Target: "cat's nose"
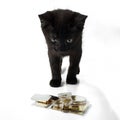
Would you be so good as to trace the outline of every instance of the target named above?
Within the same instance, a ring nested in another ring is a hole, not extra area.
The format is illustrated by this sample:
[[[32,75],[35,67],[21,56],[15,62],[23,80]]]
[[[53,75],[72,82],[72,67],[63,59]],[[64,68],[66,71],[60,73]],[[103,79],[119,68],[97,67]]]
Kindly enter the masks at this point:
[[[62,52],[67,50],[66,49],[65,47],[60,47],[60,51]]]
[[[62,45],[61,47],[60,45],[60,50],[61,52],[68,51],[69,50],[68,46]]]
[[[59,51],[62,52],[66,51],[66,48],[62,46],[55,46],[54,50],[55,48],[55,51]]]
[[[64,44],[60,45],[61,44],[56,44],[54,47],[55,51],[57,51],[64,52],[69,50],[69,47]]]

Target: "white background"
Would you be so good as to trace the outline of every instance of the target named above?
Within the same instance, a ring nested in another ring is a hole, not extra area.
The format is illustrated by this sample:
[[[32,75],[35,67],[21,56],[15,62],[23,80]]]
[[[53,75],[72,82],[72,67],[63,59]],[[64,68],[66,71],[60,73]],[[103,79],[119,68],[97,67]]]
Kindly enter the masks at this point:
[[[42,0],[5,0],[0,2],[0,120],[40,120],[42,119],[47,120],[79,120],[119,120],[120,116],[120,73],[120,9],[119,0]],[[45,43],[44,37],[41,31],[40,26],[40,22],[37,15],[50,10],[56,9],[58,8],[71,9],[80,13],[88,15],[85,25],[84,33],[83,38],[83,54],[82,59],[80,64],[81,68],[81,72],[78,78],[80,80],[80,84],[74,86],[66,85],[65,81],[67,70],[68,62],[68,58],[64,58],[63,68],[66,68],[66,72],[62,75],[63,79],[63,86],[59,88],[51,88],[49,85],[49,81],[51,77],[50,69],[47,54],[47,47]],[[92,106],[84,116],[74,115],[46,109],[36,107],[32,105],[31,96],[36,93],[41,94],[51,94],[56,95],[60,92],[69,92],[86,97]]]

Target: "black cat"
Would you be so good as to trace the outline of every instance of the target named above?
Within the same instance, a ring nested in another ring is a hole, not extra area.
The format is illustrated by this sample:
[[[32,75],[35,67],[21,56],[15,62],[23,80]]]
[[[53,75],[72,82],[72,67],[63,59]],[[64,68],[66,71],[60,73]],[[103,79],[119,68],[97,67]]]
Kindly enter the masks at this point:
[[[65,10],[57,9],[59,10],[47,11],[46,13],[39,15],[39,16],[41,23],[42,30],[44,34],[47,43],[48,49],[48,54],[51,68],[52,76],[52,80],[50,81],[50,85],[53,87],[59,87],[61,84],[61,70],[62,58],[65,56],[70,56],[70,64],[69,68],[66,82],[68,83],[66,84],[77,84],[77,81],[76,74],[79,74],[80,69],[79,68],[79,63],[81,58],[82,52],[82,33],[84,26],[85,21],[87,17],[86,15],[83,15],[79,13],[71,11],[72,10]]]

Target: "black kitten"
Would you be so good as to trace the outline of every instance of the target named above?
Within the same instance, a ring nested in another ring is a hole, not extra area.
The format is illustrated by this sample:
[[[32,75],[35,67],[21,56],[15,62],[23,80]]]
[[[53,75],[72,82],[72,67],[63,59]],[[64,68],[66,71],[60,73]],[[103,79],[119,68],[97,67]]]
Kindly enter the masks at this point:
[[[76,74],[79,74],[80,69],[79,68],[79,63],[81,58],[82,52],[82,33],[85,21],[87,17],[88,16],[83,15],[79,13],[68,10],[63,10],[59,9],[57,10],[51,11],[47,11],[46,13],[39,15],[40,21],[41,19],[41,24],[42,30],[46,39],[46,40],[48,47],[48,54],[51,68],[52,76],[52,80],[50,81],[50,85],[53,87],[59,87],[61,84],[61,70],[62,58],[69,55],[70,57],[70,64],[69,68],[66,82],[68,83],[66,84],[77,84],[77,81]]]

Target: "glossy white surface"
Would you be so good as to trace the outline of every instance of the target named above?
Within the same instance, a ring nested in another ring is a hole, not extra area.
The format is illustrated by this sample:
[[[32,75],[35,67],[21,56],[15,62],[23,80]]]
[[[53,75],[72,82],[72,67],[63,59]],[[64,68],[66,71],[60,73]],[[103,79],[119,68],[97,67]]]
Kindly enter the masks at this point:
[[[19,1],[15,0],[5,0],[0,2],[0,67],[0,119],[3,120],[51,120],[95,120],[119,120],[120,116],[120,93],[119,95],[120,87],[120,22],[120,13],[119,0],[98,0],[83,0],[79,1],[71,0],[43,0],[45,1],[39,0],[23,0]],[[88,15],[85,26],[83,38],[83,54],[80,66],[81,66],[81,73],[77,76],[81,83],[72,86],[65,83],[66,76],[68,64],[68,58],[64,58],[63,68],[65,71],[62,76],[63,78],[63,86],[59,88],[51,88],[49,85],[49,81],[51,76],[47,54],[47,49],[44,38],[40,28],[40,22],[37,15],[46,11],[55,8],[66,8],[74,10],[82,13]],[[41,94],[51,94],[56,95],[61,92],[72,92],[72,94],[83,96],[87,98],[91,105],[87,113],[83,116],[74,115],[51,110],[49,110],[33,106],[32,103],[31,96],[36,93]]]

